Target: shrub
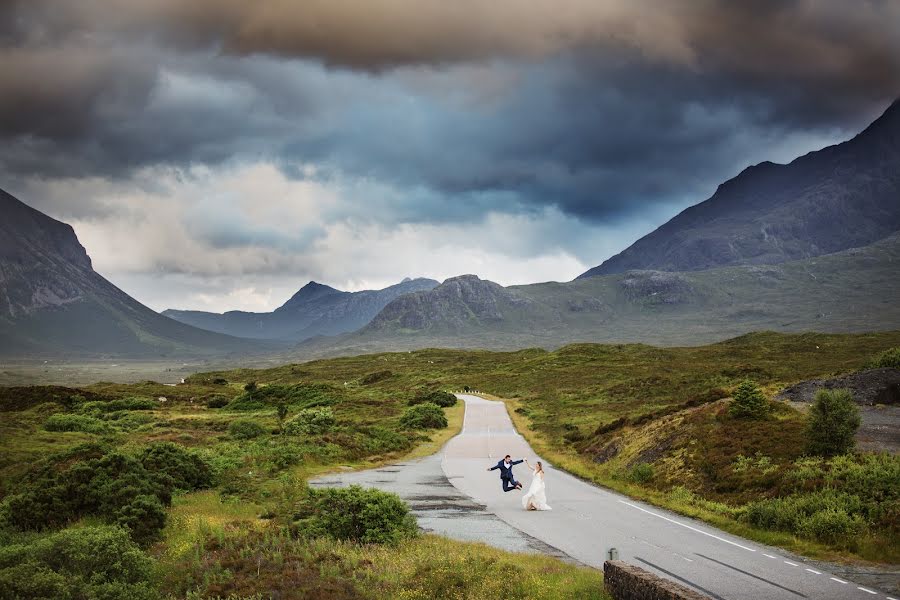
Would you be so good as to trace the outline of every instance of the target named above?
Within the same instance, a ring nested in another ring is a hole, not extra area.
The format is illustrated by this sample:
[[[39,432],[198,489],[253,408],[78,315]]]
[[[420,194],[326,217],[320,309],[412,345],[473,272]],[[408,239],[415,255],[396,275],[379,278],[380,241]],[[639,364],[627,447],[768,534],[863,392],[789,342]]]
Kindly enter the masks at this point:
[[[215,409],[222,408],[228,405],[230,401],[226,396],[220,395],[215,395],[208,400],[206,404],[208,408]]]
[[[748,504],[744,519],[754,525],[764,528],[785,531],[808,538],[831,544],[853,542],[850,538],[864,532],[866,528],[865,514],[869,508],[859,496],[830,489],[825,489],[814,492],[758,501]]]
[[[850,390],[821,390],[817,393],[815,401],[810,410],[807,431],[807,449],[811,454],[823,456],[833,456],[846,453],[853,449],[855,443],[854,436],[861,422],[860,416]]]
[[[734,398],[729,408],[729,414],[734,417],[738,418],[755,419],[760,419],[764,418],[768,415],[770,407],[767,399],[754,382],[750,380],[745,380],[738,385],[734,394]]]
[[[302,434],[315,435],[326,433],[336,424],[336,420],[330,407],[318,407],[300,410],[296,416],[291,419],[286,423],[284,428],[286,433],[294,435]]]
[[[21,543],[11,544],[0,548],[0,598],[12,598],[57,599],[61,598],[82,599],[102,599],[127,598],[137,600],[151,600],[159,597],[151,585],[153,561],[136,546],[125,530],[112,526],[93,526],[65,530]]]
[[[453,394],[439,390],[421,392],[407,402],[409,406],[427,403],[432,403],[444,408],[453,407],[457,402],[457,397]]]
[[[393,430],[381,427],[371,427],[366,437],[365,448],[369,454],[381,454],[408,450],[412,445],[409,437]]]
[[[633,482],[643,484],[648,482],[654,478],[654,470],[652,465],[648,463],[639,463],[634,465],[630,471],[628,478]]]
[[[157,408],[157,403],[149,398],[129,397],[103,401],[95,401],[83,403],[80,407],[81,412],[91,412],[96,411],[104,413],[129,410],[152,410]]]
[[[244,440],[251,439],[261,436],[265,433],[265,429],[260,425],[254,421],[243,419],[238,419],[231,422],[228,430],[230,435],[235,438]]]
[[[447,428],[448,422],[443,410],[440,406],[432,403],[425,403],[413,406],[406,409],[400,419],[401,426],[408,429],[420,429]]]
[[[246,384],[245,383],[244,389],[247,393],[251,395],[258,390],[258,385],[256,381],[251,381]]]
[[[380,371],[372,372],[362,377],[360,381],[361,385],[370,385],[384,380],[389,378],[393,376],[392,371],[388,370],[382,370]]]
[[[410,513],[408,507],[397,495],[374,489],[364,489],[358,485],[345,488],[309,489],[307,498],[301,505],[296,522],[298,533],[308,537],[325,537],[362,543],[395,544],[414,537],[419,533],[415,519]]]
[[[883,352],[878,355],[865,366],[868,368],[891,368],[900,369],[900,347],[893,347]]]
[[[103,434],[110,433],[112,429],[109,424],[92,416],[75,414],[53,414],[44,422],[44,427],[47,431],[64,432],[81,432],[97,434]]]
[[[154,540],[165,523],[165,506],[170,504],[173,477],[164,476],[164,472],[152,472],[147,470],[138,458],[92,444],[78,447],[44,462],[26,475],[19,487],[19,493],[7,498],[5,506],[8,524],[18,529],[40,530],[62,526],[85,516],[94,515],[109,523],[117,523],[129,529],[133,538],[140,543],[148,543]]]
[[[864,519],[859,514],[851,515],[841,508],[828,508],[816,512],[800,521],[797,533],[804,537],[832,544],[845,544],[865,530],[866,526]]]
[[[169,442],[159,442],[147,446],[139,455],[140,460],[145,469],[155,477],[162,485],[171,490],[195,490],[209,487],[212,483],[212,474],[210,466],[200,455],[179,445]]]
[[[305,384],[283,385],[274,384],[256,388],[252,391],[246,391],[230,402],[229,408],[233,410],[259,410],[269,408],[273,408],[282,403],[299,408],[307,408],[333,405],[336,401],[333,396],[334,390],[328,386],[321,384]]]

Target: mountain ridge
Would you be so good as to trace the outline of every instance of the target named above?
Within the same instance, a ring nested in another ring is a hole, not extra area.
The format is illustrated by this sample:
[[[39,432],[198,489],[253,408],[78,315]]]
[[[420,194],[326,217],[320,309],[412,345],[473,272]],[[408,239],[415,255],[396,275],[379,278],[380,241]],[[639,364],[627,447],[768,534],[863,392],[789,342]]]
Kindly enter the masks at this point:
[[[225,313],[215,313],[203,311],[165,310],[162,314],[175,320],[208,330],[240,337],[268,340],[299,341],[321,335],[337,335],[363,327],[391,301],[402,295],[430,289],[438,285],[437,281],[425,278],[407,279],[399,283],[379,290],[365,290],[357,292],[347,292],[313,281],[304,285],[282,305],[271,312],[259,313],[240,311],[229,311]]]
[[[257,352],[268,348],[259,344],[194,328],[164,317],[140,303],[93,270],[90,258],[71,226],[56,220],[27,205],[5,191],[0,190],[0,211],[4,216],[0,226],[0,355],[13,356],[78,354],[85,357],[112,355],[135,358],[169,356],[219,356],[237,352]]]
[[[700,271],[675,272],[652,270],[636,270],[563,282],[552,282],[505,287],[473,276],[449,279],[433,290],[404,296],[389,304],[370,324],[358,331],[330,338],[322,337],[303,342],[287,356],[329,356],[438,347],[498,350],[537,347],[552,349],[571,343],[645,343],[664,346],[704,344],[756,331],[848,333],[900,329],[900,279],[895,276],[900,260],[900,232],[871,244],[822,256],[771,265],[735,265]]]
[[[889,106],[879,118],[850,140],[808,153],[786,164],[778,164],[767,161],[748,167],[733,178],[721,184],[710,198],[686,209],[618,254],[582,274],[578,278],[622,272],[632,269],[653,269],[667,271],[691,271],[738,264],[773,264],[832,253],[869,244],[900,230],[900,102],[900,98]]]

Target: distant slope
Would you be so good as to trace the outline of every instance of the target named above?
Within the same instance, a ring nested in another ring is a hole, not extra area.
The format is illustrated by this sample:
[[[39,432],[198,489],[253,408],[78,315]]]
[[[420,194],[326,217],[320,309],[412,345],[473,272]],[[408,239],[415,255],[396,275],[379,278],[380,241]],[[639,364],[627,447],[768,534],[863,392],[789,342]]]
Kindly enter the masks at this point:
[[[434,288],[439,282],[429,279],[410,279],[380,290],[369,290],[357,292],[344,292],[316,282],[309,282],[282,306],[270,313],[257,313],[233,311],[222,314],[198,311],[165,310],[163,314],[184,323],[208,330],[240,337],[300,341],[319,335],[334,335],[356,330],[364,326],[390,302],[402,295]]]
[[[632,269],[652,269],[668,271],[692,271],[739,264],[773,264],[832,253],[869,244],[900,230],[900,103],[899,99],[878,119],[852,140],[805,155],[786,165],[765,162],[749,168],[720,186],[711,198],[684,211],[619,254],[583,274],[579,278],[623,272]]]
[[[70,226],[49,217],[0,190],[0,295],[0,355],[17,357],[74,355],[85,358],[107,355],[140,358],[181,355],[202,356],[261,350],[262,345],[193,328],[160,315],[136,301],[94,271],[89,257]]]
[[[900,233],[865,247],[813,258],[769,266],[739,266],[691,272],[638,271],[580,279],[566,283],[546,283],[505,288],[470,275],[449,279],[433,290],[405,296],[390,303],[369,325],[357,332],[333,338],[311,340],[297,348],[296,353],[307,355],[330,355],[437,347],[508,349],[538,346],[552,349],[571,342],[640,342],[661,345],[690,345],[716,341],[753,331],[772,330],[783,332],[813,331],[841,333],[900,329]]]

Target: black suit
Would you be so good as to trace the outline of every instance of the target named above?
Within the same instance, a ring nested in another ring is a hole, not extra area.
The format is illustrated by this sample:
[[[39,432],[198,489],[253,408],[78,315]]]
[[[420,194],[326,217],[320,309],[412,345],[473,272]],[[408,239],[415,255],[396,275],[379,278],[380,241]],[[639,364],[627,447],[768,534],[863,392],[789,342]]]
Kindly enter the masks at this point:
[[[490,470],[499,469],[504,493],[517,488],[520,485],[519,482],[515,481],[512,470],[513,465],[520,464],[524,460],[512,461],[507,465],[503,459],[494,466],[489,469]]]

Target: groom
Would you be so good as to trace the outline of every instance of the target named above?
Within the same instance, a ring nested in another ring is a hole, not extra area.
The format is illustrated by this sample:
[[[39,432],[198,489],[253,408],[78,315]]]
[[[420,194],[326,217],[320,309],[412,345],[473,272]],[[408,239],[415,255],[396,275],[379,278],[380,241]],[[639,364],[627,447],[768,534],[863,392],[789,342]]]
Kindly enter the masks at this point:
[[[496,465],[487,469],[489,471],[500,469],[500,475],[504,492],[508,492],[517,489],[521,489],[522,485],[514,479],[512,469],[513,465],[520,464],[524,460],[512,461],[510,455],[506,455],[503,460],[499,461]]]

